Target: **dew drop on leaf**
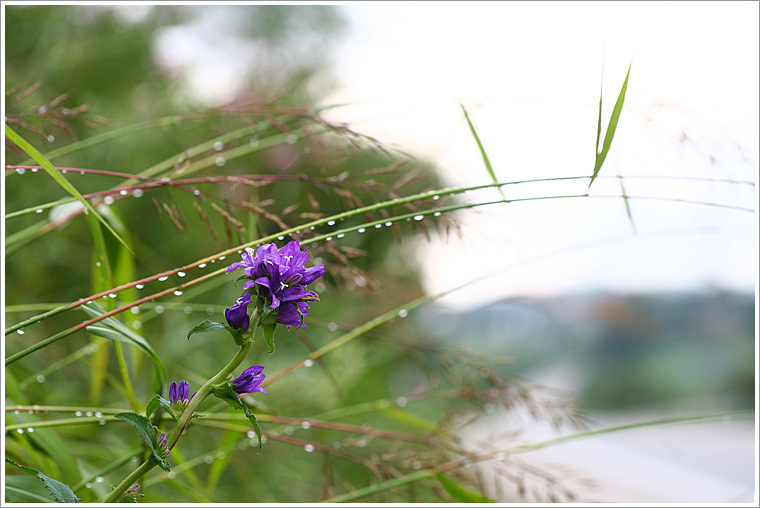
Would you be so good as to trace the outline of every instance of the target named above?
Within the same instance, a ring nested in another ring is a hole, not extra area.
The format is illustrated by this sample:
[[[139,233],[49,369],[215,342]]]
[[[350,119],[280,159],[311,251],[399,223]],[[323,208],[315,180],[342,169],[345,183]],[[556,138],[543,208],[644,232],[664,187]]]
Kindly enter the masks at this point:
[[[398,311],[398,316],[402,318],[404,318],[408,316],[408,312],[406,309],[402,309]]]
[[[305,359],[303,363],[304,367],[306,367],[307,368],[312,366],[313,364],[313,360],[311,359]]]
[[[218,141],[216,141],[213,145],[213,149],[216,151],[220,151],[222,150],[224,146],[222,142]]]
[[[80,411],[76,411],[75,414],[75,416],[80,417],[84,414]]]
[[[26,171],[26,169],[24,168],[17,168],[16,171],[19,175],[23,175]]]
[[[313,445],[309,443],[304,446],[304,450],[308,453],[310,453],[314,451],[314,447]]]
[[[305,430],[308,430],[311,426],[310,422],[306,421],[304,421],[301,423],[301,427]]]
[[[37,376],[36,377],[36,381],[39,383],[44,383],[46,379],[44,375],[39,375]]]
[[[214,459],[213,456],[209,455],[208,455],[204,457],[204,461],[206,464],[210,464],[212,463]]]
[[[123,196],[126,196],[128,193],[128,191],[124,189],[120,190],[119,194]]]
[[[135,189],[132,194],[134,196],[132,197],[138,198],[142,196],[143,194],[143,190],[138,188],[139,189]]]

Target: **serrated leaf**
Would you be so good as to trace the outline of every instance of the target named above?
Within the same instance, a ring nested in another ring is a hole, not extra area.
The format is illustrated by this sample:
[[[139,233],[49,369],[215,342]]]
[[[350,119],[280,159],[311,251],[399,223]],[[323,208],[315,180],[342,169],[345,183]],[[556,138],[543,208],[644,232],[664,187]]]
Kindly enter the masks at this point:
[[[276,323],[272,324],[261,324],[261,328],[264,335],[264,338],[269,349],[270,354],[275,351],[274,337],[274,333],[276,328]]]
[[[146,417],[150,418],[153,412],[160,407],[164,407],[174,420],[178,420],[172,409],[172,405],[170,401],[164,398],[157,393],[149,402],[146,408]]]
[[[143,440],[151,450],[153,458],[161,468],[168,472],[170,468],[168,464],[164,459],[163,454],[157,450],[157,436],[152,424],[149,419],[139,414],[128,412],[130,413],[119,413],[113,416],[117,419],[121,419],[135,426],[140,434]]]
[[[87,330],[94,335],[117,341],[124,342],[136,347],[145,353],[152,361],[156,369],[156,376],[154,382],[154,388],[157,393],[162,391],[166,375],[164,365],[150,344],[141,336],[128,328],[116,319],[112,317],[108,317],[94,325],[87,327]],[[97,317],[107,312],[94,301],[80,307],[91,317]]]
[[[227,326],[222,323],[208,320],[205,320],[191,329],[188,333],[187,336],[188,341],[192,335],[198,333],[203,333],[215,331],[223,329],[228,328]]]
[[[26,472],[40,479],[45,487],[57,502],[62,503],[80,503],[81,501],[74,493],[69,486],[57,480],[50,478],[43,473],[31,467],[19,464],[12,460],[6,457],[5,461],[20,468]]]
[[[238,393],[227,383],[223,383],[223,384],[215,386],[213,392],[216,396],[224,400],[228,405],[234,409],[242,409],[244,412],[246,417],[252,425],[253,429],[257,436],[259,443],[259,453],[263,450],[262,433],[256,418],[250,411],[247,405],[241,401]]]
[[[447,492],[456,500],[467,503],[494,503],[494,501],[484,496],[473,491],[456,481],[442,473],[436,473],[436,477]]]

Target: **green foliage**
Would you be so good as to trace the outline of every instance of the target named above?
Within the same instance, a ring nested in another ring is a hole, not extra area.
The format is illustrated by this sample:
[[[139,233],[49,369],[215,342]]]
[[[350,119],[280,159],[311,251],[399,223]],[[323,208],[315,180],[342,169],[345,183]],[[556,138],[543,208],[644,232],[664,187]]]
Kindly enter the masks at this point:
[[[119,413],[113,417],[127,422],[136,427],[143,441],[148,447],[151,453],[152,458],[160,467],[166,471],[170,471],[170,467],[158,447],[157,440],[157,431],[148,418],[135,413]]]
[[[20,468],[26,472],[40,479],[45,487],[56,502],[63,503],[79,503],[81,501],[74,493],[69,486],[47,476],[43,473],[27,466],[19,464],[6,457],[6,462]],[[27,500],[35,499],[35,496],[31,495]]]

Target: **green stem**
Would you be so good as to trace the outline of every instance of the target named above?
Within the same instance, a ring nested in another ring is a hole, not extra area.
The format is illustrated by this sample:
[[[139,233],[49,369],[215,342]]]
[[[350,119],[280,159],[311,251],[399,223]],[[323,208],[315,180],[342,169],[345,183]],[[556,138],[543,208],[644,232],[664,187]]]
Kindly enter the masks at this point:
[[[132,384],[130,379],[128,369],[124,357],[122,348],[120,343],[114,342],[115,351],[116,351],[117,360],[124,385],[127,399],[133,411],[139,411],[140,405],[136,398]]]
[[[252,339],[256,326],[252,326],[247,335],[249,340],[241,346],[230,362],[214,376],[202,385],[180,416],[178,422],[167,437],[167,445],[170,450],[175,446],[198,406],[212,392],[213,386],[222,382],[244,361],[251,349],[253,343]],[[155,461],[149,458],[127,477],[104,499],[103,503],[114,502],[123,495],[124,491],[130,487],[142,476],[156,465]],[[251,319],[252,323],[258,323],[258,316],[255,311]]]

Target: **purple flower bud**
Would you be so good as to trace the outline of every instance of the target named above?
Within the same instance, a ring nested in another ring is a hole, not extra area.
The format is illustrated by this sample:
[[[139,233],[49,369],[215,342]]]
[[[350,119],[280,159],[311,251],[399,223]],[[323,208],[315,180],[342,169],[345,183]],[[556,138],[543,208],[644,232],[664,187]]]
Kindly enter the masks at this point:
[[[266,390],[259,386],[266,376],[263,373],[264,367],[262,366],[252,366],[247,369],[237,378],[232,381],[233,390],[237,393],[245,393],[260,392],[268,394]]]
[[[167,439],[165,433],[162,433],[158,436],[156,444],[157,450],[160,454],[161,452],[166,457],[169,455],[170,451],[168,447]]]
[[[140,484],[135,484],[127,489],[125,492],[125,494],[135,494],[139,491],[140,487]]]
[[[180,405],[185,405],[190,401],[189,392],[189,384],[186,380],[181,380],[179,384],[173,381],[170,386],[169,393],[171,401],[173,405],[182,404]]]
[[[248,330],[250,323],[250,318],[247,313],[247,308],[251,301],[251,293],[245,293],[242,297],[238,299],[234,305],[230,308],[225,309],[225,317],[230,327],[237,329],[242,329],[243,333]]]

